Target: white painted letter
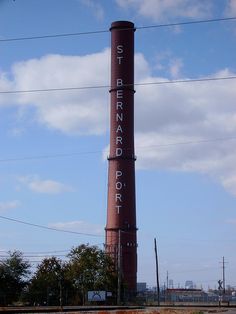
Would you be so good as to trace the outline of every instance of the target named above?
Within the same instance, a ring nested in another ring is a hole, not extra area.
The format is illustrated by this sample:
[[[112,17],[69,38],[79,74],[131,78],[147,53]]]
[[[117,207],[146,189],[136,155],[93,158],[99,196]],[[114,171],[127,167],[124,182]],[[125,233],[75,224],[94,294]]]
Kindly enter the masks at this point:
[[[117,79],[117,88],[119,86],[123,86],[123,79]]]
[[[117,90],[117,100],[119,98],[123,98],[123,90]]]
[[[116,190],[121,190],[122,188],[122,182],[116,182]]]
[[[116,145],[118,145],[120,143],[122,146],[122,137],[118,136],[117,138],[116,136]]]
[[[116,156],[119,157],[117,156],[122,156],[123,152],[123,149],[121,148],[116,148]]]
[[[117,208],[117,214],[121,213],[120,212],[120,208],[122,208],[122,205],[118,205],[114,206]]]
[[[116,179],[117,179],[121,176],[123,175],[122,171],[118,170],[116,172]]]
[[[116,122],[120,121],[118,120],[123,121],[123,113],[120,114],[120,116],[117,112],[116,117]]]
[[[119,65],[122,63],[123,56],[119,56],[121,57],[117,57]]]
[[[118,110],[119,109],[123,110],[123,102],[119,101],[116,103],[116,109]]]
[[[121,54],[122,52],[123,54],[123,45],[118,45],[117,48],[117,53]]]
[[[118,193],[115,194],[116,198],[116,203],[118,201],[122,202],[122,195]]]
[[[117,130],[116,128],[116,133],[120,132],[123,133],[123,131],[121,125],[118,125]]]

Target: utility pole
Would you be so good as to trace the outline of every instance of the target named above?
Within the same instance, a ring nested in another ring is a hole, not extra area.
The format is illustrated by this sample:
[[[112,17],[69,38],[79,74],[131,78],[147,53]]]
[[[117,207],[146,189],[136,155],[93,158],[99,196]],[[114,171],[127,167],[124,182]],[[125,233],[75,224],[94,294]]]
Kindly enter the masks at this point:
[[[225,259],[223,255],[222,260],[223,261],[219,263],[222,263],[222,280],[220,280],[218,281],[219,287],[219,291],[222,290],[222,297],[224,300],[225,290],[226,292],[225,285],[226,287],[225,282],[225,262],[226,264]]]
[[[59,291],[60,294],[59,297],[60,308],[62,309],[62,276],[60,275],[59,284],[60,293]]]
[[[169,287],[169,275],[167,270],[167,278],[166,276],[167,284],[167,290]]]
[[[156,269],[156,276],[157,290],[158,306],[160,306],[160,293],[159,278],[159,273],[158,260],[157,247],[156,238],[154,238],[154,243],[155,253]]]
[[[223,274],[223,294],[225,294],[225,262],[224,257],[223,255],[223,260],[222,264],[223,264],[222,268]]]
[[[166,299],[168,302],[168,295],[169,281],[169,275],[167,270],[166,281]]]

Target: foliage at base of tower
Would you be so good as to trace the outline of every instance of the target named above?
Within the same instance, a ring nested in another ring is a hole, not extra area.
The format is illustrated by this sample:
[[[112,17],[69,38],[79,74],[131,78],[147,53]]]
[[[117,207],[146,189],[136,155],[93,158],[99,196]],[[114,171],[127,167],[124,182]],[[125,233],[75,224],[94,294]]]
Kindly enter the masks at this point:
[[[66,302],[68,298],[68,291],[71,291],[72,287],[71,283],[65,279],[65,274],[66,264],[56,257],[44,258],[41,263],[38,265],[37,270],[31,280],[29,284],[28,289],[26,296],[27,301],[32,305],[58,305],[63,304],[63,301]]]
[[[19,300],[20,297],[27,285],[27,278],[30,272],[30,263],[24,260],[22,252],[17,251],[9,252],[9,257],[4,259],[0,263],[0,305],[6,305],[11,304]]]
[[[76,293],[76,299],[80,301],[83,305],[86,301],[87,291],[92,290],[97,290],[112,291],[116,291],[117,283],[117,277],[114,271],[114,266],[113,262],[110,257],[103,251],[94,246],[84,245],[84,244],[79,246],[72,249],[68,256],[70,260],[67,266],[67,275],[69,280],[73,282],[73,286]]]
[[[29,283],[27,292],[25,295],[25,301],[29,302],[32,305],[72,305],[85,304],[88,290],[102,290],[115,292],[117,285],[117,277],[114,271],[114,266],[110,257],[96,246],[83,245],[72,248],[68,256],[68,260],[64,262],[55,257],[46,258],[39,264],[35,273]]]

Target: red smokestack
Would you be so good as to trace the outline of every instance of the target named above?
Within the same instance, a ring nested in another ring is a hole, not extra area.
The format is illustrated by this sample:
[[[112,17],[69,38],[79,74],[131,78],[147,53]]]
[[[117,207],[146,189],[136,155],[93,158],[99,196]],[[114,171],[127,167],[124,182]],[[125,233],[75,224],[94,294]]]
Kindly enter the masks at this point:
[[[108,179],[108,200],[106,234],[106,250],[114,259],[117,266],[119,261],[123,280],[127,285],[130,294],[136,292],[137,270],[137,240],[135,192],[135,164],[134,141],[134,39],[134,24],[126,21],[119,21],[113,22],[110,29],[111,33],[111,91],[110,140],[109,170]]]

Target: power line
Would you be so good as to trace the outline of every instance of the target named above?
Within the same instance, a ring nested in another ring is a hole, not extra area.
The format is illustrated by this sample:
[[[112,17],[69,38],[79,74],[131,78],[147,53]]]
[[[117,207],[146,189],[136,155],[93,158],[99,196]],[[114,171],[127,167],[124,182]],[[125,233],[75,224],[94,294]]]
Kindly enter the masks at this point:
[[[20,37],[10,38],[0,39],[0,42],[5,42],[22,41],[31,40],[44,39],[55,38],[64,37],[68,37],[86,35],[91,35],[98,34],[107,33],[110,31],[106,30],[98,30],[94,31],[79,32],[69,33],[65,33],[46,35],[32,36],[24,37]]]
[[[24,254],[46,254],[61,253],[70,252],[70,250],[56,250],[54,251],[36,251],[26,252],[22,252]],[[9,251],[4,250],[0,250],[1,253],[7,253],[16,251],[20,251],[21,253],[21,251],[22,250],[17,250],[13,249],[15,250],[7,250]]]
[[[0,159],[0,162],[7,162],[22,161],[26,161],[43,159],[58,158],[68,157],[80,155],[97,154],[102,152],[102,150],[98,151],[95,151],[79,152],[66,153],[47,155],[29,156],[16,158],[12,158]]]
[[[220,77],[208,78],[190,79],[177,80],[161,81],[152,82],[142,83],[135,83],[134,86],[138,86],[155,85],[164,85],[169,84],[186,83],[204,82],[211,81],[216,81],[227,80],[236,79],[236,76],[229,76],[227,77]],[[128,85],[127,83],[127,86],[130,86],[130,84]]]
[[[44,89],[40,89],[22,90],[17,90],[9,91],[11,90],[5,91],[0,91],[0,94],[13,94],[26,93],[30,93],[47,92],[65,91],[81,90],[92,89],[99,89],[108,88],[111,86],[107,85],[96,85],[98,86],[93,86],[71,87],[53,88]]]
[[[11,94],[30,93],[53,92],[62,91],[71,91],[80,90],[95,89],[99,89],[110,88],[110,85],[95,85],[93,86],[88,86],[68,87],[56,88],[38,89],[18,90],[14,90],[0,91],[0,94]],[[123,84],[122,87],[138,86],[160,85],[174,84],[185,83],[206,82],[211,81],[216,81],[229,80],[236,79],[236,76],[229,76],[227,77],[221,77],[207,78],[191,79],[173,80],[165,81],[158,81],[142,83],[128,84]]]
[[[53,38],[72,37],[79,36],[92,35],[96,35],[100,34],[109,33],[109,30],[105,29],[107,30],[98,30],[81,32],[67,33],[52,34],[35,36],[30,36],[20,37],[10,38],[0,39],[0,42],[5,42],[24,41],[30,40],[47,39]],[[228,18],[207,19],[203,20],[189,21],[172,23],[160,24],[144,26],[137,26],[136,29],[139,30],[157,28],[163,28],[168,27],[181,26],[195,24],[210,23],[226,21],[232,21],[236,20],[236,17],[226,17]],[[125,27],[123,30],[127,30]]]
[[[67,257],[67,255],[63,254],[54,254],[52,255],[24,255],[24,258],[37,258],[35,257],[39,258],[43,258],[58,257]],[[6,255],[0,255],[0,258],[7,258],[10,256]]]
[[[42,256],[45,257],[47,255],[52,256],[67,256],[71,251],[71,249],[61,250],[43,251],[27,251],[23,252],[22,250],[18,249],[12,249],[14,250],[8,249],[10,250],[0,250],[0,253],[4,253],[9,255],[4,255],[4,257],[8,257],[11,252],[19,251],[20,252],[25,256],[31,256],[38,257]],[[96,243],[95,246],[104,245],[104,243]],[[68,253],[66,254],[61,254],[57,255],[59,253]],[[2,256],[1,254],[0,256]],[[55,254],[56,252],[56,255]]]
[[[103,152],[103,150],[98,150],[96,151],[90,151],[66,153],[51,154],[34,156],[17,157],[13,158],[8,158],[0,159],[0,163],[7,162],[23,161],[38,160],[44,159],[59,158],[69,157],[74,156],[92,154],[99,154]],[[152,145],[140,146],[136,146],[136,149],[141,149],[162,148],[181,145],[205,144],[213,142],[218,142],[225,141],[236,140],[236,136],[234,137],[224,137],[220,138],[204,139],[193,141],[177,142],[162,144]],[[129,148],[126,149],[129,150]],[[107,153],[108,155],[108,150]]]
[[[2,219],[18,223],[35,227],[43,229],[50,230],[58,232],[73,234],[86,236],[97,237],[104,237],[101,235],[86,233],[79,232],[67,230],[59,229],[51,227],[49,227],[37,224],[31,223],[24,221],[7,217],[5,216],[0,216],[0,219]]]
[[[176,142],[164,144],[153,145],[147,146],[141,146],[136,148],[142,149],[149,148],[147,149],[154,147],[166,147],[182,145],[200,144],[208,143],[213,142],[223,141],[234,140],[236,139],[236,135],[235,137],[227,137],[221,138],[203,139],[194,141]]]
[[[140,29],[160,28],[165,27],[181,26],[195,24],[210,23],[215,22],[228,21],[232,21],[236,20],[236,17],[229,17],[225,18],[210,19],[200,20],[193,21],[179,22],[175,23],[159,24],[155,25],[145,26],[136,27],[137,30]]]
[[[31,223],[24,221],[7,217],[5,216],[0,216],[0,219],[2,219],[18,223],[35,227],[43,229],[55,231],[64,233],[68,233],[73,234],[86,236],[97,237],[105,237],[102,235],[88,233],[85,233],[73,231],[61,229],[53,228],[54,227],[49,227],[42,225]],[[120,232],[127,233],[133,234],[133,233],[129,231],[125,231],[123,230]]]

